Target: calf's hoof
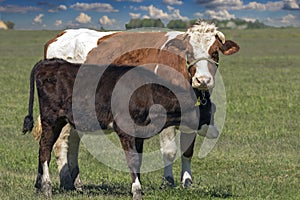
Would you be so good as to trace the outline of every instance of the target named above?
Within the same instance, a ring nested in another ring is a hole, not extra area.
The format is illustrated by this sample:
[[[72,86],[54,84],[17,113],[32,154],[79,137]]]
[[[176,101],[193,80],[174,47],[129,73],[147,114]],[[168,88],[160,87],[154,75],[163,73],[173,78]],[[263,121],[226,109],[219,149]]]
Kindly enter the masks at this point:
[[[174,188],[175,186],[175,182],[173,178],[168,176],[169,177],[163,177],[162,179],[162,183],[160,187],[160,189]]]
[[[142,200],[142,191],[141,190],[137,190],[133,193],[133,197],[132,200]]]
[[[41,193],[42,191],[42,194],[46,197],[44,198],[51,199],[52,197],[52,187],[50,182],[46,182],[42,184]]]
[[[182,187],[185,188],[190,188],[191,187],[193,183],[191,179],[188,178],[186,179],[182,182]]]

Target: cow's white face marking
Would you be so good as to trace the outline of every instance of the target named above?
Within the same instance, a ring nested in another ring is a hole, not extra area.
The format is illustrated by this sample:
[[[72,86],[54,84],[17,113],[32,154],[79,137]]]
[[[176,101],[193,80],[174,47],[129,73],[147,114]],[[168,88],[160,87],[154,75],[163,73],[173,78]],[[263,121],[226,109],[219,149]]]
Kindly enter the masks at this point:
[[[215,43],[217,31],[214,25],[207,24],[201,25],[196,25],[188,30],[187,33],[190,38],[190,43],[193,48],[193,55],[195,59],[202,58],[210,58],[211,60],[211,55],[209,55],[209,50],[211,46]],[[196,65],[196,72],[192,78],[192,87],[202,89],[209,90],[213,88],[215,83],[214,82],[214,76],[216,72],[217,68],[216,64],[210,62],[206,60],[200,60]]]
[[[183,32],[176,31],[173,31],[166,33],[165,37],[166,36],[167,37],[167,41],[162,45],[160,49],[162,49],[160,50],[164,49],[166,44],[171,40],[175,38],[179,35],[183,34]]]

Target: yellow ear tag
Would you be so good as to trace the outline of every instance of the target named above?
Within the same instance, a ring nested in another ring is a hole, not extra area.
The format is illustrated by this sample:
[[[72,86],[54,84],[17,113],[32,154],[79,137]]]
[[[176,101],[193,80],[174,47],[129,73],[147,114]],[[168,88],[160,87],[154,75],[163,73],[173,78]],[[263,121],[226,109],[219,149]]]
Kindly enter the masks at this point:
[[[197,103],[196,101],[195,106],[200,106],[201,105],[201,101],[199,96],[197,99]]]

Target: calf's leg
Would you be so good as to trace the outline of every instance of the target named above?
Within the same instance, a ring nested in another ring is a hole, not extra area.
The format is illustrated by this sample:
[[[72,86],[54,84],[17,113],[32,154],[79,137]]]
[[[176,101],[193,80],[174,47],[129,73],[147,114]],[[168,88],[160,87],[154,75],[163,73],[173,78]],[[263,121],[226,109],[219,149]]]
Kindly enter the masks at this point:
[[[124,133],[120,134],[119,130],[118,132],[118,136],[119,135],[123,150],[124,150],[128,166],[130,170],[131,174],[132,184],[131,191],[133,196],[133,200],[141,200],[142,198],[142,190],[140,180],[140,169],[142,162],[143,141],[143,139],[138,139]]]
[[[68,152],[68,142],[70,134],[70,126],[67,124],[68,125],[64,126],[57,140],[54,145],[54,152],[56,157],[56,161],[58,168],[60,179],[60,185],[61,189],[70,190],[75,189],[74,185],[73,185],[71,176],[68,164],[67,156]]]
[[[80,142],[80,138],[76,130],[72,127],[71,126],[70,132],[69,143],[68,156],[67,154],[68,160],[68,165],[70,170],[72,181],[76,189],[76,190],[81,191],[83,190],[83,184],[80,178],[79,174],[78,155],[79,148]]]
[[[52,126],[45,122],[44,123],[42,122],[43,131],[41,136],[40,143],[39,154],[39,158],[38,173],[35,186],[37,189],[37,193],[42,192],[47,198],[51,198],[52,194],[52,189],[50,177],[49,172],[49,165],[51,157],[51,152],[54,144],[57,139],[58,136],[57,129],[53,129]]]

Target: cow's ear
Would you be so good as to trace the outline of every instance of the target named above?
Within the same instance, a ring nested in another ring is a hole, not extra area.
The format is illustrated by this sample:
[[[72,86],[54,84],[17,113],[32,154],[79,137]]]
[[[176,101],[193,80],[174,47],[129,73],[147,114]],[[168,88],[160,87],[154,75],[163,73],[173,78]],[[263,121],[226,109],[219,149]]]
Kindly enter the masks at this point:
[[[220,49],[221,52],[225,55],[230,55],[235,53],[239,51],[240,48],[238,44],[230,40],[226,40],[224,44],[221,45],[219,49]]]

